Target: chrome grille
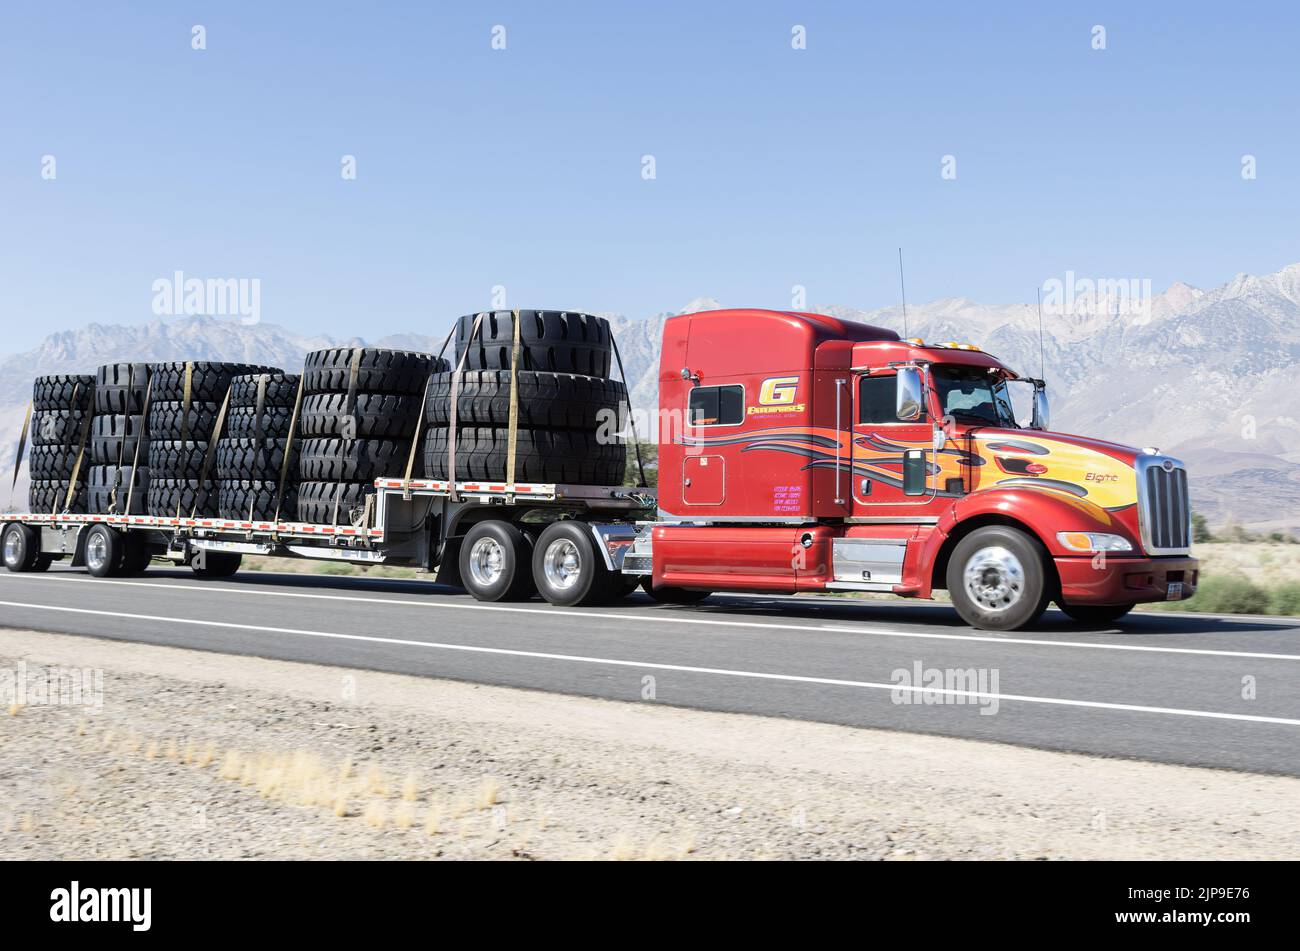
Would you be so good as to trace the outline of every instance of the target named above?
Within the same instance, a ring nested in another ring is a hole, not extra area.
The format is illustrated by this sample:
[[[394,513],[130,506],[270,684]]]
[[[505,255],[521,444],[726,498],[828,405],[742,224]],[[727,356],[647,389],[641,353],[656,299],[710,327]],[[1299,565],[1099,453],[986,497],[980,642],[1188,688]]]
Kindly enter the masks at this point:
[[[1190,544],[1190,511],[1186,470],[1179,461],[1165,457],[1147,455],[1138,457],[1137,468],[1139,495],[1139,514],[1143,546],[1149,554],[1179,554],[1188,552]]]

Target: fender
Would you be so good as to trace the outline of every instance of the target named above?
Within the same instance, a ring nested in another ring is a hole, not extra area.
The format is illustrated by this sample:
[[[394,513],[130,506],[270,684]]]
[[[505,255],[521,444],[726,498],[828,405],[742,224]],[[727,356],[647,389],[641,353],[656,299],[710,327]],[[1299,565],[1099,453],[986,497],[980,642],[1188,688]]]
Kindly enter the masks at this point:
[[[960,523],[980,516],[995,515],[1019,521],[1032,530],[1052,556],[1080,556],[1079,552],[1063,547],[1056,539],[1057,532],[1072,531],[1108,533],[1121,535],[1132,544],[1135,553],[1140,551],[1140,543],[1124,518],[1089,500],[1049,488],[1016,487],[1003,489],[994,488],[975,492],[955,502],[939,519],[936,535],[950,536]]]

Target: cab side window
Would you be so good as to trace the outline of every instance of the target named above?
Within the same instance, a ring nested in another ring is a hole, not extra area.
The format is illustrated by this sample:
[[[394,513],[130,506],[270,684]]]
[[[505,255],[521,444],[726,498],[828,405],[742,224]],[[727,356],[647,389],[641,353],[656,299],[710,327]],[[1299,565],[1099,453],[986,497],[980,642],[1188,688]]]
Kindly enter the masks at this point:
[[[896,377],[891,374],[876,376],[861,376],[859,384],[859,407],[858,422],[876,424],[898,423],[896,412]]]
[[[738,384],[725,386],[696,387],[691,390],[688,405],[688,424],[695,426],[724,425],[739,425],[744,419],[744,388]]]

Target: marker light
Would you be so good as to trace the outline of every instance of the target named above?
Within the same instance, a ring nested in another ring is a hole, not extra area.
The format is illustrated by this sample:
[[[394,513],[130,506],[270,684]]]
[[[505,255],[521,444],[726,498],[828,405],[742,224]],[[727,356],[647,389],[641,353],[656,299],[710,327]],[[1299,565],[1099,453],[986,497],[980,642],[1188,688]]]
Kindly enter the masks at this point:
[[[923,339],[918,337],[911,338],[905,338],[904,342],[917,347],[924,347],[925,343]]]
[[[1059,532],[1056,537],[1062,546],[1072,550],[1091,553],[1105,551],[1125,552],[1133,550],[1131,543],[1123,537],[1115,534],[1079,532]]]

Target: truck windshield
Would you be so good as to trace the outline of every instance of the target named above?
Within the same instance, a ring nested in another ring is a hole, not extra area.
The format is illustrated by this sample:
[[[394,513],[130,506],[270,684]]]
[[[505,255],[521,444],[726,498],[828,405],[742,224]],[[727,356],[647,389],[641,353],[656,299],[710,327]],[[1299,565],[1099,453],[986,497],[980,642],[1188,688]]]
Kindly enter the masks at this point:
[[[931,367],[931,375],[944,414],[964,422],[1016,428],[1022,428],[1017,424],[1006,382],[982,367],[936,365]]]

